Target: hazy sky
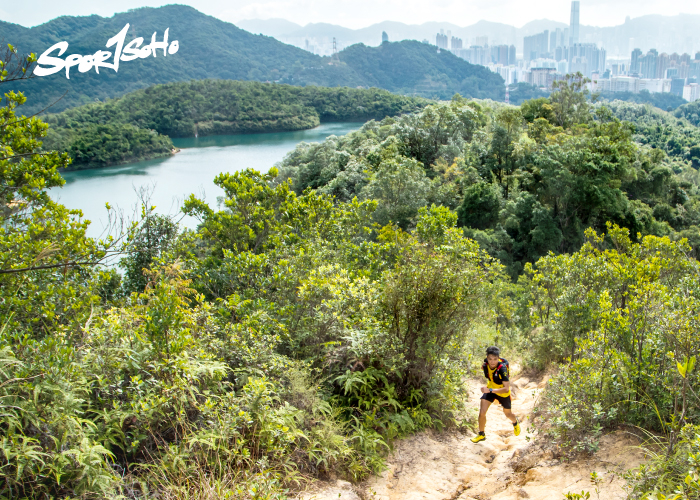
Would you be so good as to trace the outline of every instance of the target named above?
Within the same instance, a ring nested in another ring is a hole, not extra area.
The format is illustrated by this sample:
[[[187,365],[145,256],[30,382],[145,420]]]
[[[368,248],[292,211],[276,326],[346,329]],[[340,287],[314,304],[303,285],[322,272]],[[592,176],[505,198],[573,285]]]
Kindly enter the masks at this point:
[[[184,0],[179,2],[190,5],[205,13],[233,23],[243,19],[284,18],[303,25],[312,22],[326,22],[353,28],[360,28],[385,20],[399,21],[410,24],[418,24],[428,21],[450,22],[464,27],[482,19],[509,24],[519,27],[531,20],[544,18],[569,23],[570,0],[317,0]],[[125,0],[119,1],[88,0],[0,0],[0,20],[30,26],[41,24],[60,15],[96,15],[107,16],[141,6],[159,6],[174,2],[164,0]],[[680,13],[700,14],[700,0],[581,0],[581,24],[607,26],[622,24],[626,16],[637,17],[648,14],[676,15]]]

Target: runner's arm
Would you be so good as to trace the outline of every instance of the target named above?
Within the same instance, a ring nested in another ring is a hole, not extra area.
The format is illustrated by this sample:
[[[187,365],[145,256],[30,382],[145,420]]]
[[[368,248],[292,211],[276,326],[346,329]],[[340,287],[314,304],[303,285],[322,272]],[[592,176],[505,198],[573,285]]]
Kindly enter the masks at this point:
[[[492,392],[497,395],[503,393],[507,394],[510,390],[510,382],[508,381],[503,381],[503,388],[493,389]]]

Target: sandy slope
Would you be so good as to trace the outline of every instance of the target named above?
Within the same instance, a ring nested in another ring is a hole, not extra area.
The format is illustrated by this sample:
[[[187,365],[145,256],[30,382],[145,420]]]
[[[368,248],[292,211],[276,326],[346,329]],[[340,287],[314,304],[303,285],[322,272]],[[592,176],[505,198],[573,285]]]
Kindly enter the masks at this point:
[[[523,376],[513,380],[514,393],[513,410],[520,419],[523,432],[517,437],[513,435],[512,424],[504,416],[499,406],[492,404],[486,428],[487,440],[474,445],[469,439],[473,434],[424,432],[398,442],[388,461],[388,469],[380,476],[371,478],[363,484],[353,485],[344,481],[320,484],[315,491],[302,494],[300,500],[355,500],[366,499],[389,500],[438,500],[451,499],[468,500],[563,499],[566,492],[590,491],[592,500],[597,498],[590,481],[590,473],[595,470],[604,480],[600,488],[600,499],[610,500],[626,498],[623,480],[620,476],[624,471],[641,463],[643,456],[634,438],[622,432],[613,433],[602,438],[600,451],[590,458],[565,463],[552,459],[551,453],[543,452],[534,436],[527,440],[528,417],[532,411],[537,395],[545,386],[546,380],[531,381]],[[481,381],[472,382],[472,400],[477,404]]]

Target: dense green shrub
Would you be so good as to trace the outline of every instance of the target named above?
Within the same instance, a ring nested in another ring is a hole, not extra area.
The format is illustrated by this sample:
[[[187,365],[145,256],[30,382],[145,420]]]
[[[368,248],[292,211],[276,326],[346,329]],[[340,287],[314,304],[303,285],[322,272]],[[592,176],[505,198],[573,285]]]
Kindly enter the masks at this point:
[[[647,450],[650,460],[638,468],[627,473],[627,478],[632,487],[630,498],[635,499],[650,498],[683,499],[696,500],[700,498],[700,430],[697,425],[686,425],[680,432],[677,445],[673,447],[664,446],[666,443],[657,439],[652,439],[652,445]]]
[[[700,101],[693,101],[695,102],[688,103],[681,106],[673,113],[677,117],[686,119],[691,123],[696,126],[700,126],[700,113],[697,112],[700,110]]]
[[[568,362],[552,380],[538,414],[543,430],[559,444],[593,449],[602,430],[621,423],[630,424],[657,431],[671,430],[671,438],[684,424],[697,422],[700,417],[700,403],[686,388],[696,386],[698,377],[692,366],[700,348],[699,293],[697,277],[700,269],[696,260],[687,256],[689,248],[686,242],[673,242],[666,238],[648,236],[633,244],[626,230],[611,225],[605,237],[587,231],[588,242],[573,255],[549,256],[537,261],[537,271],[529,267],[523,282],[529,288],[533,312],[542,332],[531,339],[535,362],[564,361]],[[676,368],[690,362],[688,369],[681,372]]]

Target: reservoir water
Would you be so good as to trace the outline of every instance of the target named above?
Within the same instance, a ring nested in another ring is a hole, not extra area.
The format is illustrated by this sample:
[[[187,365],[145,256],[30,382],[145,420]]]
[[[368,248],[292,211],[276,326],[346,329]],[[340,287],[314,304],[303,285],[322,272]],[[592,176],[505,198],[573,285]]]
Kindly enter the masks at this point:
[[[64,172],[65,186],[49,191],[52,197],[69,208],[82,210],[85,218],[92,222],[87,234],[94,237],[100,236],[106,228],[108,215],[105,203],[121,210],[127,216],[140,211],[138,191],[144,189],[150,190],[150,204],[156,206],[158,213],[174,214],[178,212],[184,199],[193,193],[199,197],[205,199],[212,208],[217,207],[217,197],[223,195],[223,190],[214,185],[213,180],[218,173],[239,171],[248,168],[266,172],[300,142],[321,142],[330,135],[340,136],[361,127],[363,123],[350,122],[323,124],[313,129],[303,131],[257,134],[214,136],[173,140],[174,145],[182,150],[178,154],[165,158],[138,162],[119,166]],[[186,218],[181,221],[181,226],[194,227],[196,223],[194,219]]]

